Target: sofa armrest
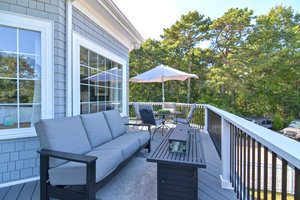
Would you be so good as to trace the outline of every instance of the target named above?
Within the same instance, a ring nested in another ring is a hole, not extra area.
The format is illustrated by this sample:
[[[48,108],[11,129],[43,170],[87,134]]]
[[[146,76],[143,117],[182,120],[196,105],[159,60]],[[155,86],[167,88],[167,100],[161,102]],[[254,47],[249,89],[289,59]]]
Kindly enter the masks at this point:
[[[45,149],[42,149],[36,152],[40,153],[43,156],[47,157],[51,157],[65,160],[78,162],[80,163],[84,163],[89,164],[96,161],[98,157],[85,155],[80,154],[76,154],[72,153],[58,151]]]

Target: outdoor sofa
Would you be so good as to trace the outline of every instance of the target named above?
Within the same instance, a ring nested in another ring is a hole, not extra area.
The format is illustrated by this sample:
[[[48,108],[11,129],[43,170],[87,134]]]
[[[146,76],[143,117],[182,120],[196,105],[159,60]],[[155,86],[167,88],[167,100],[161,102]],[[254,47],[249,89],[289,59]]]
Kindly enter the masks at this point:
[[[130,131],[127,117],[121,118],[120,113],[116,110],[95,113],[63,118],[41,120],[35,124],[36,131],[40,142],[41,148],[38,152],[40,153],[40,178],[41,200],[47,200],[51,197],[62,199],[85,199],[90,200],[95,199],[96,193],[101,187],[111,179],[113,175],[134,157],[144,148],[147,148],[150,153],[150,132],[147,131]],[[150,126],[148,126],[148,130],[150,131]],[[144,126],[139,124],[138,126]]]

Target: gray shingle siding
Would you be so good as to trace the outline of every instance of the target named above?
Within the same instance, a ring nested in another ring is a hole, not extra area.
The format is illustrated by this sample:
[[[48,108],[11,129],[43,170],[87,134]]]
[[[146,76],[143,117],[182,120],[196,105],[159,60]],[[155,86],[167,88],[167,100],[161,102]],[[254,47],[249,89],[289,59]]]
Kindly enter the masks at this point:
[[[31,138],[4,140],[0,141],[0,182],[6,182],[38,176],[39,174],[39,159],[36,151],[38,150],[39,146],[39,142],[36,136]]]

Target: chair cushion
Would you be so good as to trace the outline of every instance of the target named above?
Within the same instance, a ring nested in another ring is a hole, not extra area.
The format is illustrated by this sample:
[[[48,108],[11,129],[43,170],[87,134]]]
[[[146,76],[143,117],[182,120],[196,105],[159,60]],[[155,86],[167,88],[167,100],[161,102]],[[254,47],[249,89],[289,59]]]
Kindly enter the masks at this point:
[[[136,152],[140,145],[138,137],[136,137],[135,135],[125,134],[124,134],[112,140],[94,149],[97,150],[102,150],[113,149],[117,149],[122,151],[123,159],[124,161]]]
[[[128,134],[133,136],[134,137],[138,137],[140,147],[144,145],[150,138],[150,135],[148,131],[143,131],[136,130],[132,131],[128,131],[125,135],[127,135]]]
[[[82,185],[86,184],[86,165],[82,163],[72,162],[68,162],[55,168],[49,169],[49,175],[50,183],[54,185]],[[116,169],[123,159],[121,151],[116,149],[113,150],[111,149],[101,150],[94,150],[86,154],[87,155],[99,157],[96,161],[96,182],[98,182],[111,173],[115,169]]]
[[[97,113],[82,115],[81,116],[82,122],[87,133],[87,135],[91,144],[91,147],[94,148],[111,140],[112,140],[112,136],[109,127],[103,114],[103,112],[99,112]]]
[[[107,111],[104,111],[104,114],[110,129],[111,133],[112,133],[112,137],[115,138],[125,133],[126,133],[126,126],[125,126],[123,121],[118,110],[111,110]]]
[[[67,152],[73,153],[84,154],[91,151],[91,146],[89,141],[85,130],[81,120],[80,116],[71,117],[51,119],[41,120],[35,124],[35,128],[39,139],[41,148],[52,150]],[[50,167],[55,167],[67,161],[63,160],[50,158]]]

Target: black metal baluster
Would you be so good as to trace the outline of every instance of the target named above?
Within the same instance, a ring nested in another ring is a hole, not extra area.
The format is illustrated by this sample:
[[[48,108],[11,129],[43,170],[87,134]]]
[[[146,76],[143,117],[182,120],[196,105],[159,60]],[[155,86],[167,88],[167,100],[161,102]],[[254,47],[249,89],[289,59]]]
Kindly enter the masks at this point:
[[[250,187],[251,189],[250,184],[250,146],[251,138],[249,135],[247,138],[248,143],[247,148],[247,199],[250,200]]]
[[[230,122],[230,180],[232,184],[233,182],[233,169],[232,171],[233,167],[233,126]]]
[[[243,158],[243,150],[242,152],[243,148],[242,149],[243,145],[243,135],[241,131],[242,130],[239,130],[240,136],[240,174],[239,179],[240,177],[239,186],[240,190],[240,194],[239,196],[241,200],[242,198],[242,192],[243,186],[242,188],[243,183],[243,179],[242,181],[243,175],[243,171],[241,170],[243,170],[242,166]]]
[[[285,200],[287,199],[287,161],[283,159],[282,160],[282,192],[281,196],[282,198],[280,199]]]
[[[255,139],[252,138],[252,197],[253,197],[252,199],[256,198],[255,197],[255,178],[256,174],[255,173],[255,152],[256,154],[255,150],[256,146],[255,148]]]
[[[268,192],[268,148],[266,147],[264,147],[264,200],[267,200]]]
[[[276,171],[276,167],[277,165],[276,163],[277,157],[276,153],[272,152],[272,200],[276,200],[276,173],[277,175]]]
[[[258,176],[257,177],[257,199],[260,200],[261,198],[261,145],[258,141],[258,157],[257,172]]]
[[[299,169],[295,167],[295,189],[294,189],[295,191],[294,196],[294,200],[300,200],[300,171]]]
[[[244,175],[243,180],[243,199],[245,199],[246,195],[246,142],[247,140],[245,132],[244,135],[244,154],[243,165],[244,169],[243,174]]]

